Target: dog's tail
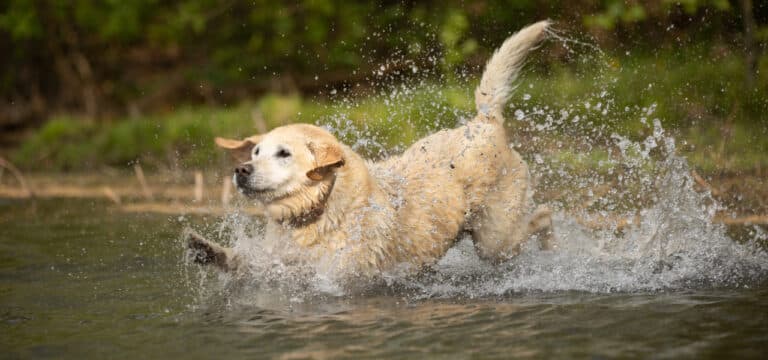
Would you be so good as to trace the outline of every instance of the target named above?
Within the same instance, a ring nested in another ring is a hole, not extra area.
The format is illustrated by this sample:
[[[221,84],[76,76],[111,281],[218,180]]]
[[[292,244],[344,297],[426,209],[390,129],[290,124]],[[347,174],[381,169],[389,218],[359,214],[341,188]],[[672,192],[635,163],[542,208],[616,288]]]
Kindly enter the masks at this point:
[[[487,63],[479,85],[475,93],[477,110],[482,114],[489,116],[498,112],[500,114],[515,87],[512,83],[516,80],[520,70],[524,64],[526,56],[538,43],[546,37],[547,31],[551,23],[548,19],[528,26],[519,31],[507,39],[496,51]]]

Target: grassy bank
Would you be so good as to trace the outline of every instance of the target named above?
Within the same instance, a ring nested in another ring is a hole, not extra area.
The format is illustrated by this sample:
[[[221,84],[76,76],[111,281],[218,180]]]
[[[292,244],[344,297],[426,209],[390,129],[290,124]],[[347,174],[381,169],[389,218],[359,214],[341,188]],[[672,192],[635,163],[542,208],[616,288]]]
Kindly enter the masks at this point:
[[[681,151],[687,155],[695,167],[708,172],[718,171],[737,172],[768,168],[768,158],[768,62],[761,63],[757,89],[745,90],[743,83],[744,71],[741,58],[735,54],[688,53],[684,56],[628,57],[603,56],[580,65],[547,66],[534,63],[522,78],[507,114],[514,137],[548,137],[553,140],[573,138],[574,131],[586,137],[597,128],[603,138],[614,133],[636,139],[646,137],[652,129],[648,124],[658,118],[667,131],[676,134]],[[169,112],[97,123],[67,116],[57,116],[27,139],[11,156],[21,169],[78,170],[100,167],[126,167],[139,160],[147,168],[197,168],[219,165],[225,161],[224,155],[215,149],[212,140],[217,135],[237,137],[295,121],[328,125],[343,140],[370,156],[384,155],[408,145],[415,139],[439,128],[456,126],[459,119],[472,115],[474,79],[445,81],[409,78],[403,86],[392,86],[379,91],[362,91],[351,94],[341,89],[326,91],[322,98],[269,95],[258,100],[225,107],[183,106]],[[600,166],[602,153],[568,146],[568,142],[549,158],[575,163],[580,167]],[[552,117],[565,119],[560,123],[552,123]]]

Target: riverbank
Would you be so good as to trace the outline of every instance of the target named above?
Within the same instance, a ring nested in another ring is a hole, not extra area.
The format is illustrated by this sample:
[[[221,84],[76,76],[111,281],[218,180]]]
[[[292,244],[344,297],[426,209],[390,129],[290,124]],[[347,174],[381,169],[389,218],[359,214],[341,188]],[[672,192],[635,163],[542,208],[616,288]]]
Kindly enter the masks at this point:
[[[261,208],[251,205],[246,205],[241,197],[234,191],[229,173],[217,171],[196,171],[162,172],[146,174],[140,166],[135,166],[132,171],[102,171],[89,174],[81,173],[55,174],[33,173],[22,176],[25,186],[21,186],[19,180],[6,173],[0,177],[0,198],[9,201],[34,201],[38,199],[77,198],[111,203],[114,210],[126,212],[151,213],[170,215],[221,215],[235,210],[257,216],[262,216]],[[713,222],[734,226],[768,226],[768,188],[764,176],[724,175],[707,178],[693,171],[692,178],[696,180],[695,190],[709,193],[725,207],[714,216]],[[569,209],[571,213],[577,214],[581,223],[591,228],[603,228],[617,224],[620,229],[632,223],[633,219],[609,214],[592,214],[577,206]],[[556,192],[540,192],[535,195],[538,202],[546,203],[558,200]],[[602,191],[599,184],[590,189],[595,193]]]

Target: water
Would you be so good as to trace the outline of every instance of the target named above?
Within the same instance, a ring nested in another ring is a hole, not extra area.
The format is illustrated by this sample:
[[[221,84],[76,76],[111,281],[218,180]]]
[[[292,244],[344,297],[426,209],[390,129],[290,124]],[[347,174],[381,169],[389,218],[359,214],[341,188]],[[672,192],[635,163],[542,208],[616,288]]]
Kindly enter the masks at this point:
[[[3,201],[0,205],[0,338],[4,358],[94,358],[179,357],[196,358],[311,357],[396,358],[446,355],[450,357],[597,357],[622,356],[686,357],[761,356],[768,348],[768,289],[764,281],[747,280],[739,284],[701,285],[651,291],[640,289],[618,293],[580,291],[582,274],[562,272],[579,259],[566,260],[561,271],[547,265],[568,257],[553,255],[529,270],[522,269],[535,255],[523,260],[498,279],[490,279],[461,247],[440,264],[446,267],[461,265],[474,270],[446,270],[430,276],[443,278],[446,283],[426,279],[414,280],[418,285],[385,287],[368,293],[339,296],[318,293],[298,295],[277,290],[235,285],[212,273],[201,273],[184,265],[179,234],[181,227],[191,224],[202,228],[219,221],[214,218],[185,218],[121,213],[103,203],[58,200],[29,203]]]

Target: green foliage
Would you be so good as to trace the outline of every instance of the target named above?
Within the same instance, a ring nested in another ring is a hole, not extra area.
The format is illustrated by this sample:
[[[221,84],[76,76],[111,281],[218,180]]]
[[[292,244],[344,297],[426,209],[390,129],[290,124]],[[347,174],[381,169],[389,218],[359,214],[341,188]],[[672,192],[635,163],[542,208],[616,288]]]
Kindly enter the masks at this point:
[[[520,26],[538,19],[548,17],[560,22],[565,28],[584,23],[592,28],[613,29],[632,25],[639,33],[668,26],[680,11],[688,12],[691,24],[674,24],[692,34],[705,32],[727,40],[740,37],[738,29],[724,24],[739,22],[738,15],[725,0],[700,0],[639,2],[618,0],[537,2],[528,0],[467,2],[461,0],[404,2],[321,0],[275,1],[160,0],[104,1],[80,0],[7,0],[0,3],[0,53],[11,54],[0,60],[1,73],[0,96],[24,100],[38,95],[46,98],[53,111],[91,111],[88,115],[94,117],[131,108],[149,98],[160,98],[152,106],[159,107],[179,97],[188,102],[203,97],[208,101],[229,102],[233,99],[219,95],[229,89],[239,90],[235,100],[242,100],[243,95],[288,89],[315,89],[327,81],[323,74],[357,74],[369,72],[383,62],[404,57],[417,61],[441,64],[443,72],[449,75],[459,66],[485,58],[480,49],[488,50]],[[655,36],[644,41],[649,45],[657,45],[659,40],[674,44],[677,34],[661,32],[664,40]],[[182,80],[168,90],[169,74]],[[93,95],[79,95],[80,89],[92,89]],[[705,15],[702,22],[693,17],[700,13]],[[99,109],[88,109],[91,100]],[[332,81],[337,83],[349,80],[342,78]]]
[[[701,10],[712,10],[718,12],[727,12],[732,10],[730,3],[726,0],[664,0],[656,2],[641,2],[637,3],[620,0],[603,0],[601,3],[601,10],[589,15],[584,16],[584,23],[589,27],[611,30],[622,24],[627,25],[635,24],[649,19],[653,19],[659,21],[667,21],[676,14],[675,10],[678,8],[682,9],[688,16],[694,15]]]
[[[592,27],[599,27],[605,29],[614,29],[619,23],[628,24],[635,23],[647,19],[647,13],[643,5],[637,4],[628,4],[622,0],[610,0],[603,3],[605,8],[603,11],[585,17],[584,21],[587,26]]]
[[[732,5],[726,0],[664,0],[663,2],[667,7],[676,6],[680,6],[684,9],[686,13],[693,14],[703,8],[712,8],[718,10],[730,10]]]
[[[48,170],[51,165],[60,170],[65,169],[82,168],[88,166],[88,161],[93,158],[90,140],[98,130],[90,123],[68,117],[58,117],[47,122],[45,126],[40,129],[16,151],[15,160],[30,169],[43,169]]]
[[[478,47],[476,40],[470,38],[464,39],[469,28],[469,21],[464,13],[457,9],[451,9],[447,11],[439,36],[441,42],[445,51],[444,58],[448,70],[460,63],[464,61],[467,56],[474,53]]]
[[[70,118],[56,118],[46,124],[17,151],[14,159],[25,169],[82,169],[97,165],[124,167],[137,160],[149,166],[196,168],[222,165],[226,158],[213,144],[213,136],[242,137],[254,134],[258,126],[270,128],[298,121],[330,126],[340,139],[368,157],[377,157],[403,148],[422,136],[440,129],[455,127],[460,120],[473,115],[472,81],[461,83],[411,85],[408,94],[397,92],[398,87],[363,98],[329,101],[311,101],[296,95],[285,96],[270,94],[253,103],[245,102],[235,107],[183,107],[166,114],[95,124]],[[535,108],[568,109],[583,119],[584,124],[569,124],[547,132],[547,136],[567,142],[570,129],[577,126],[601,128],[637,139],[648,136],[648,126],[643,124],[642,118],[661,120],[665,128],[678,134],[681,151],[686,154],[695,166],[705,171],[724,170],[734,171],[768,167],[768,128],[751,120],[768,109],[768,82],[764,75],[760,82],[762,86],[748,96],[731,80],[743,72],[743,63],[733,54],[714,62],[704,54],[692,52],[678,58],[672,55],[646,58],[606,58],[606,64],[589,64],[571,68],[563,67],[540,69],[524,76],[512,100],[513,108],[532,113]],[[614,165],[607,161],[608,154],[599,151],[581,152],[566,146],[548,160],[574,171],[606,172]],[[613,109],[605,115],[593,110],[599,100]],[[761,74],[768,74],[768,61],[761,65]],[[515,127],[514,114],[507,114],[511,126]],[[592,109],[585,108],[586,103],[592,103]]]
[[[10,34],[12,39],[19,41],[39,37],[43,35],[43,30],[39,20],[33,1],[11,0],[6,5],[5,11],[0,14],[0,28],[6,31]]]

